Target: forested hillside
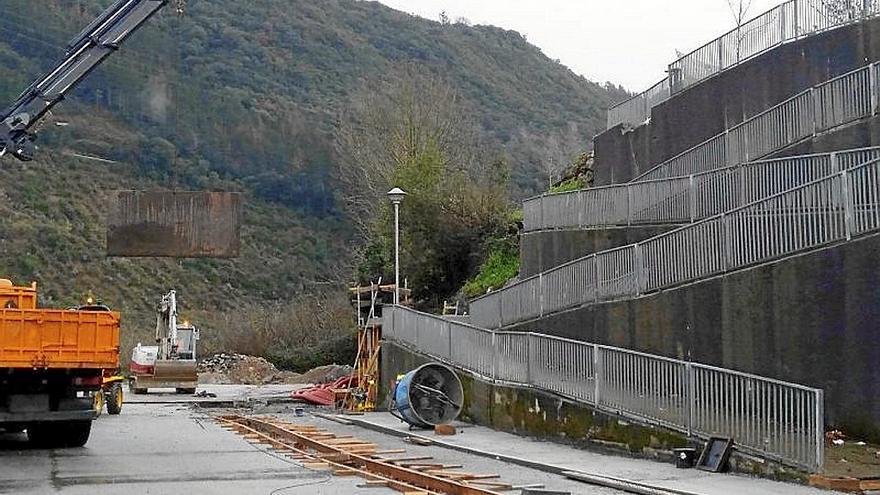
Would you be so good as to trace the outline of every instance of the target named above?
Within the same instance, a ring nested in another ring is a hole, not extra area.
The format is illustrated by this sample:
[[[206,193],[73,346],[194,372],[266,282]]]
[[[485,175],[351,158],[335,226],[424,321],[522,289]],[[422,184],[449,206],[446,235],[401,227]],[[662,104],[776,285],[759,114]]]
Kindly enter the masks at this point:
[[[69,304],[89,290],[133,314],[128,340],[150,333],[149,311],[160,292],[175,284],[191,307],[229,317],[249,308],[290,301],[298,295],[338,287],[352,279],[350,247],[360,242],[341,205],[336,172],[349,163],[336,144],[340,122],[368,84],[393,83],[414,66],[447,82],[457,93],[456,105],[475,125],[481,145],[511,170],[512,198],[546,188],[546,168],[560,165],[587,146],[592,135],[602,128],[607,103],[625,96],[623,89],[591,83],[545,56],[518,33],[491,27],[440,23],[413,17],[372,2],[348,0],[187,0],[187,14],[179,18],[170,7],[139,32],[60,107],[40,136],[40,159],[29,165],[0,161],[0,273],[21,282],[39,280],[47,304]],[[158,188],[241,190],[247,195],[242,258],[235,260],[108,260],[103,257],[106,208],[113,189]],[[62,55],[65,44],[111,0],[4,0],[0,26],[0,102],[10,102],[29,82]],[[116,163],[78,159],[72,155],[96,156]]]
[[[334,121],[364,80],[375,77],[394,78],[401,64],[416,63],[446,77],[467,99],[485,134],[510,153],[515,183],[529,193],[541,188],[535,184],[543,157],[558,152],[557,162],[585,146],[604,122],[604,110],[611,99],[621,98],[621,91],[592,84],[545,56],[517,33],[490,27],[435,23],[387,8],[377,3],[346,0],[261,0],[253,2],[226,0],[187,0],[187,14],[179,19],[169,7],[78,91],[77,99],[105,107],[138,129],[142,139],[129,143],[111,142],[97,129],[78,146],[116,158],[147,158],[144,166],[158,178],[170,174],[168,157],[177,151],[184,159],[176,173],[187,184],[196,186],[209,171],[248,179],[261,196],[319,214],[327,213],[328,164],[337,159],[330,144]],[[61,47],[110,0],[6,0],[0,26],[0,66],[3,70],[0,95],[5,101],[60,54]]]

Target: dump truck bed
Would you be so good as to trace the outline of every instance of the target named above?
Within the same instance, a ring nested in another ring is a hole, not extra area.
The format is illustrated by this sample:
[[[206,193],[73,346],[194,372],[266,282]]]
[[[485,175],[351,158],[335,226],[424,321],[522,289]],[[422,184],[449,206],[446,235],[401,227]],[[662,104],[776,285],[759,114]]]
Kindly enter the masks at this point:
[[[59,369],[114,369],[118,367],[119,355],[119,313],[106,311],[83,311],[40,309],[0,309],[0,368]]]

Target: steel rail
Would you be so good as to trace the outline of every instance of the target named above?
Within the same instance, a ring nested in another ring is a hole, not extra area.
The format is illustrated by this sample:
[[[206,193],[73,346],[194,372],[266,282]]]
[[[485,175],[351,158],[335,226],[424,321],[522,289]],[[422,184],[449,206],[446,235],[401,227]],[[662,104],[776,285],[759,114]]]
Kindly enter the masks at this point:
[[[388,482],[390,488],[403,492],[427,490],[431,493],[454,495],[503,495],[498,492],[461,483],[423,472],[394,464],[371,456],[357,453],[335,445],[331,445],[314,438],[310,438],[308,434],[288,428],[289,424],[264,418],[246,417],[238,415],[217,417],[219,421],[258,436],[273,444],[319,460],[324,463],[335,466],[342,470],[351,471],[360,476]],[[312,450],[324,455],[314,456],[301,447]]]

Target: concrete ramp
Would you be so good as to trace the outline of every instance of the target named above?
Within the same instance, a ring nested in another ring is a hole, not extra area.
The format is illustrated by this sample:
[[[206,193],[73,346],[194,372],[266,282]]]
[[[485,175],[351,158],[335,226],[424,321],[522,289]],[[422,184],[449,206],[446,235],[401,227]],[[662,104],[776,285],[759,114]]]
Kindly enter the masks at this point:
[[[231,258],[239,256],[242,201],[240,193],[219,192],[119,191],[108,222],[107,235],[107,255],[122,257],[201,257]]]

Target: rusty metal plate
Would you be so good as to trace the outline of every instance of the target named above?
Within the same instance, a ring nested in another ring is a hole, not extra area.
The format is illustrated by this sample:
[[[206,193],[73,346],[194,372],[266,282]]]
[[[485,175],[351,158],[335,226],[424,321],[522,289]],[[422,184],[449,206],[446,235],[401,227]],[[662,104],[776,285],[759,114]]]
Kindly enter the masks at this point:
[[[242,200],[240,193],[218,192],[165,192],[119,191],[107,228],[107,256],[132,257],[206,257],[229,258],[239,256]]]

